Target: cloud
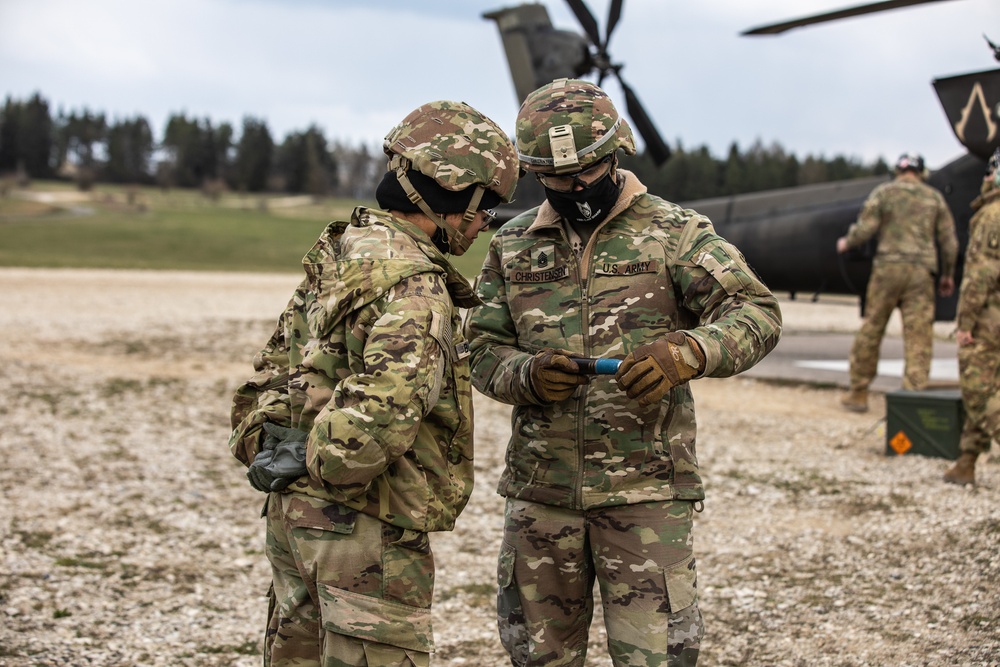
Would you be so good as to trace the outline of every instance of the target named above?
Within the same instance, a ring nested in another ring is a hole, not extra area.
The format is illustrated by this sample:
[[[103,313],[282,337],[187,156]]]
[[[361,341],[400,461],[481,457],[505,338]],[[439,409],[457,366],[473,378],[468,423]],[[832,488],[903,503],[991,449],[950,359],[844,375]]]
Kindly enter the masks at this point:
[[[159,132],[169,114],[181,112],[239,126],[245,114],[266,120],[276,138],[316,123],[331,139],[378,144],[385,132],[414,106],[433,99],[449,98],[467,101],[512,131],[517,104],[496,26],[481,13],[513,4],[480,0],[425,0],[416,4],[389,0],[178,0],[167,3],[148,0],[4,0],[0,5],[0,70],[4,71],[2,94],[24,99],[37,90],[57,108],[102,110],[112,117],[142,113]],[[754,26],[850,5],[833,0],[705,0],[699,3],[628,0],[610,51],[669,143],[681,138],[686,146],[708,145],[714,154],[723,154],[731,143],[779,142],[792,153],[892,158],[903,150],[920,150],[934,166],[963,152],[947,126],[930,83],[934,77],[996,66],[982,38],[983,26],[1000,26],[1000,4],[993,0],[955,0],[795,30],[778,37],[742,38],[738,32]],[[545,2],[557,28],[580,30],[565,2]],[[605,23],[609,0],[589,0],[600,26]],[[621,88],[609,78],[604,86],[623,107]]]

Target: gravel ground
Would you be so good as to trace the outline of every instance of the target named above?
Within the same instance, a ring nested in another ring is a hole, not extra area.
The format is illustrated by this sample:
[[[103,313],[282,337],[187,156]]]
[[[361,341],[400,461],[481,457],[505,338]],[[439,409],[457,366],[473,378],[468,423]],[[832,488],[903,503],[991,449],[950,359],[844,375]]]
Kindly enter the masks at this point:
[[[3,399],[0,403],[0,666],[241,666],[258,664],[269,572],[263,552],[262,497],[251,489],[227,448],[229,398],[295,284],[295,275],[272,275],[0,269],[0,372]],[[961,488],[940,483],[946,461],[916,456],[886,458],[880,396],[867,416],[840,411],[835,390],[737,378],[696,381],[701,457],[709,497],[694,529],[706,631],[701,666],[1000,665],[1000,468],[988,458],[979,470],[979,487]],[[455,532],[432,536],[439,567],[435,615],[437,665],[493,666],[507,664],[494,630],[493,595],[503,502],[494,492],[508,430],[509,408],[477,396],[477,488]],[[786,331],[854,330],[859,320],[852,300],[785,304]],[[600,618],[594,621],[588,667],[607,667]]]

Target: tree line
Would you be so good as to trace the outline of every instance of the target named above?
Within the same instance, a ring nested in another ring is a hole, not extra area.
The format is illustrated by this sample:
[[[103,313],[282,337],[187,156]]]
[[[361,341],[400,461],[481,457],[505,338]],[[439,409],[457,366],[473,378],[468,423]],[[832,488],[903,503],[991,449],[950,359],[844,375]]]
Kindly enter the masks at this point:
[[[168,118],[161,137],[154,137],[149,121],[142,116],[109,119],[105,113],[85,109],[53,114],[48,103],[38,92],[23,102],[8,96],[0,112],[0,176],[13,175],[20,179],[67,179],[88,190],[95,182],[203,189],[214,194],[226,190],[245,192],[278,192],[369,199],[386,166],[380,147],[354,146],[327,137],[315,123],[303,131],[291,131],[279,143],[263,119],[245,115],[238,136],[231,124],[174,113]],[[623,167],[636,172],[651,192],[675,202],[888,173],[889,169],[882,157],[870,165],[838,155],[832,159],[810,156],[800,160],[775,143],[767,147],[759,140],[743,151],[733,142],[725,159],[715,158],[704,145],[689,151],[678,141],[670,160],[659,169],[646,154],[623,158]]]

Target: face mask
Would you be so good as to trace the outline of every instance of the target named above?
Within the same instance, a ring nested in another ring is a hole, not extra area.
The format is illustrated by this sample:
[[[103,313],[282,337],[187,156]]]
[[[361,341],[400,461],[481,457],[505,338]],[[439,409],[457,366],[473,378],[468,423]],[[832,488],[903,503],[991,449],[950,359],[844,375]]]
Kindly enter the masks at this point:
[[[571,223],[595,225],[604,220],[616,202],[621,191],[616,179],[610,172],[588,188],[567,192],[558,192],[545,188],[546,199],[560,216]]]

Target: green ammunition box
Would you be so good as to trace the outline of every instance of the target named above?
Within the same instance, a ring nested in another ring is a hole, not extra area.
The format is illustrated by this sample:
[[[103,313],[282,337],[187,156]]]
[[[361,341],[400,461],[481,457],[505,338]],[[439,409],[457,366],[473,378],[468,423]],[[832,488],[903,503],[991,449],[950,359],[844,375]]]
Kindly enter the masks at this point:
[[[954,460],[959,457],[959,443],[965,417],[960,391],[956,389],[946,390],[898,391],[886,393],[887,424],[886,429],[886,455],[917,454]]]

